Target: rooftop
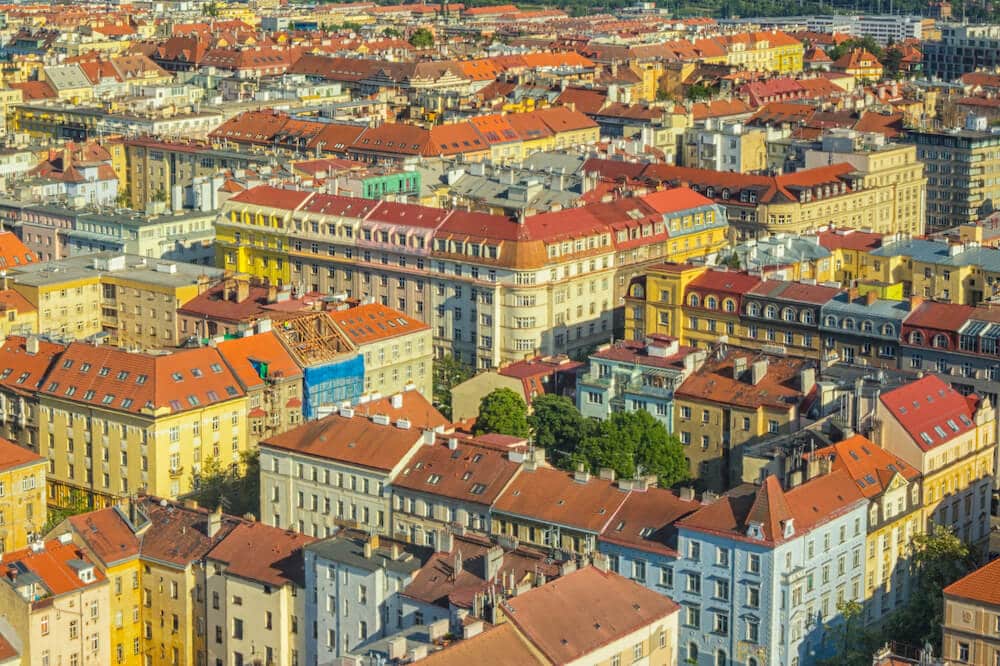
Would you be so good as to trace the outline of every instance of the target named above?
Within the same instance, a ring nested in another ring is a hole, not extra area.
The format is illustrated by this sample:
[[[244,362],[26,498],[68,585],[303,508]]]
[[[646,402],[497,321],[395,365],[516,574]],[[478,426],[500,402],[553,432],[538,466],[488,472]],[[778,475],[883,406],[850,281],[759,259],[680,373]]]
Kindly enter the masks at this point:
[[[227,563],[226,573],[248,580],[275,586],[281,586],[291,583],[304,588],[305,580],[303,565],[302,548],[316,539],[294,531],[253,522],[239,524],[208,553],[208,559]]]
[[[928,375],[915,381],[882,394],[880,400],[883,406],[905,430],[916,444],[925,452],[975,429],[975,411],[971,403],[972,396],[964,396],[934,375]]]
[[[540,521],[600,533],[623,504],[627,496],[627,491],[620,489],[614,482],[593,477],[586,481],[576,481],[573,474],[546,467],[539,467],[533,470],[523,470],[508,486],[496,501],[493,508],[495,512],[507,513]]]

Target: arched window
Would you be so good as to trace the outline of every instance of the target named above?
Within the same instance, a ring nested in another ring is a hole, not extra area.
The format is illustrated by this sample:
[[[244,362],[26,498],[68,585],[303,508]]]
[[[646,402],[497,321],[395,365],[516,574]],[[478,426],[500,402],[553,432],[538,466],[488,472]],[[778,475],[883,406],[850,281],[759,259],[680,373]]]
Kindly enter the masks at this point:
[[[936,334],[933,339],[932,346],[938,348],[947,348],[949,345],[947,336],[943,334]]]
[[[785,308],[782,312],[782,317],[784,321],[792,322],[795,321],[795,310],[791,308]]]
[[[881,332],[883,336],[892,337],[895,333],[894,327],[890,324],[884,324],[881,328]]]
[[[747,308],[748,315],[755,317],[760,316],[760,305],[756,303],[750,303]]]
[[[693,663],[697,663],[698,659],[699,651],[697,644],[693,642],[688,644],[687,651],[687,657],[688,661]]]
[[[689,298],[689,305],[692,307],[700,307],[700,297],[696,294],[691,294]]]
[[[772,305],[768,305],[765,309],[765,316],[769,319],[773,319],[777,318],[778,311],[776,306]]]
[[[705,300],[705,307],[712,310],[717,309],[718,303],[716,297],[712,296],[708,296]]]
[[[724,650],[718,650],[716,654],[716,666],[728,666],[728,661],[726,653]]]
[[[759,666],[759,663],[756,658],[752,657],[750,657],[747,662],[747,666]]]
[[[855,319],[848,317],[843,320],[842,327],[848,330],[854,330],[856,326]]]
[[[909,340],[910,344],[921,345],[924,343],[924,338],[923,334],[919,331],[914,331],[909,334]]]
[[[724,308],[726,312],[732,313],[736,311],[736,302],[732,299],[725,299],[724,304]]]
[[[810,310],[804,310],[801,314],[801,319],[802,323],[809,324],[814,324],[814,313]]]
[[[869,333],[873,331],[873,325],[871,321],[867,320],[863,320],[861,326],[861,331]]]
[[[837,326],[837,321],[836,316],[828,315],[825,320],[826,326],[833,327]]]

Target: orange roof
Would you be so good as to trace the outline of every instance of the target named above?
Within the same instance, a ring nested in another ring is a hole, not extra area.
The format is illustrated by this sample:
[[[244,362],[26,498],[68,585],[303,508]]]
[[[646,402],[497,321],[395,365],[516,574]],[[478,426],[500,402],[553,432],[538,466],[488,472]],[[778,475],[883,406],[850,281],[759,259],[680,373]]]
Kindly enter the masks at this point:
[[[756,353],[732,348],[723,359],[712,358],[684,381],[676,391],[678,397],[756,408],[766,406],[787,411],[804,397],[799,388],[799,372],[808,364],[805,360],[788,358],[768,357],[767,371],[756,385],[749,382],[750,366],[756,359]],[[734,363],[736,358],[745,358],[747,365],[746,378],[734,378]],[[712,289],[706,289],[703,293],[710,293]]]
[[[667,214],[700,207],[713,205],[713,201],[687,187],[679,187],[651,193],[640,198],[658,213]]]
[[[471,439],[452,437],[440,437],[433,445],[421,447],[409,461],[404,470],[393,479],[393,486],[477,504],[491,505],[519,468],[519,464],[510,460],[506,451],[492,446],[481,446]]]
[[[141,413],[167,408],[176,413],[225,401],[245,395],[236,377],[226,365],[218,351],[210,347],[182,350],[165,355],[132,353],[116,348],[74,341],[69,346],[49,373],[39,393],[66,400],[85,403],[105,409]]]
[[[139,540],[132,526],[130,526],[125,517],[117,507],[110,507],[105,509],[90,512],[70,517],[69,522],[78,536],[98,559],[107,567],[139,554]]]
[[[413,428],[430,429],[444,428],[449,425],[449,421],[420,393],[414,390],[407,390],[400,393],[359,404],[355,408],[357,412],[367,416],[377,414],[385,414],[393,423],[401,419],[409,422]]]
[[[629,493],[625,501],[600,535],[599,540],[628,547],[674,557],[678,555],[673,546],[676,542],[673,525],[676,521],[700,508],[701,504],[693,500],[683,500],[669,490],[657,488],[649,488],[644,491]]]
[[[359,346],[369,344],[395,337],[426,331],[430,328],[427,324],[389,307],[376,303],[370,303],[342,310],[328,312],[338,329],[354,344]]]
[[[8,231],[0,232],[0,268],[5,269],[30,264],[37,263],[39,260],[36,254],[25,246],[21,240],[14,234]]]
[[[910,482],[920,476],[918,471],[888,451],[880,447],[861,435],[855,435],[847,439],[814,452],[815,457],[831,456],[833,464],[832,469],[842,469],[849,474],[866,497],[875,497],[888,489],[888,485],[897,473]]]
[[[929,375],[883,394],[880,399],[884,406],[923,451],[927,451],[975,428],[975,415],[966,397],[934,375]]]
[[[238,525],[209,552],[207,558],[228,564],[225,572],[247,580],[277,586],[293,583],[304,586],[304,577],[302,547],[317,540],[316,539],[294,531],[253,522]]]
[[[400,428],[395,425],[381,425],[362,415],[345,416],[335,414],[310,422],[260,442],[261,447],[281,449],[295,453],[335,461],[386,472],[393,470],[400,462],[409,456],[422,437],[421,430]]]
[[[267,378],[279,378],[284,379],[298,377],[303,373],[273,331],[263,333],[224,341],[217,344],[216,349],[239,380],[244,389],[248,390],[264,385]]]
[[[597,533],[601,532],[625,501],[628,493],[610,481],[594,478],[584,483],[576,481],[573,474],[546,467],[541,467],[533,471],[524,470],[516,477],[494,504],[495,511],[526,517],[543,522],[574,527]]]
[[[470,664],[490,664],[494,666],[529,666],[533,664],[544,663],[538,658],[528,642],[519,634],[512,624],[504,623],[487,629],[482,633],[469,639],[456,641],[445,649],[431,653],[420,662],[425,666],[466,666]]]
[[[500,603],[504,614],[534,646],[556,665],[585,660],[601,647],[640,630],[679,611],[679,606],[672,600],[622,576],[588,566]]]
[[[57,540],[44,541],[44,549],[36,551],[30,548],[4,553],[0,562],[0,568],[7,572],[12,566],[24,573],[34,573],[49,594],[55,596],[103,583],[106,579],[100,569],[93,567],[94,580],[86,583],[80,579],[78,571],[71,562],[93,566],[82,551],[73,543],[64,544]],[[4,576],[3,581],[9,585],[16,585],[16,579],[12,580],[9,576]]]
[[[943,589],[943,593],[947,596],[960,598],[1000,607],[1000,559],[995,559]]]
[[[8,471],[35,464],[41,463],[45,460],[31,451],[7,439],[0,437],[0,470]]]
[[[65,349],[64,345],[37,340],[38,351],[33,353],[28,351],[29,345],[25,337],[9,336],[0,348],[0,384],[12,391],[24,394],[32,394],[39,388],[52,362]]]

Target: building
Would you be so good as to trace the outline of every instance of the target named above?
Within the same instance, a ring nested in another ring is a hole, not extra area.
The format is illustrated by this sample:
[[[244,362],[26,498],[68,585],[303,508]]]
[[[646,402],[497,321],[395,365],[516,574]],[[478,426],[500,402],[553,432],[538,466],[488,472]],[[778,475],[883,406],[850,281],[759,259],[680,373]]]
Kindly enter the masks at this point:
[[[598,479],[585,471],[570,473],[548,467],[527,465],[512,481],[494,503],[491,515],[491,534],[513,537],[524,543],[541,548],[583,555],[593,553],[597,548],[598,538],[615,513],[623,505],[633,481],[620,480],[616,483],[607,472]]]
[[[747,173],[763,171],[767,168],[767,158],[766,143],[769,131],[759,128],[748,128],[741,122],[717,122],[713,119],[706,119],[701,127],[695,126],[685,130],[682,142],[681,164],[686,167],[719,171],[730,171],[740,173]]]
[[[366,645],[413,625],[423,625],[426,618],[404,617],[401,593],[431,555],[431,551],[361,531],[341,530],[332,536],[306,545],[303,550],[306,587],[306,612],[302,631],[312,638],[306,641],[305,659],[299,663],[328,665],[336,663],[337,659],[356,651],[367,655]]]
[[[769,279],[761,281],[752,287],[743,296],[742,330],[745,334],[732,339],[734,343],[752,349],[820,361],[825,356],[820,329],[821,313],[824,307],[841,292],[838,288],[805,283]]]
[[[25,548],[41,536],[40,531],[47,521],[46,502],[47,497],[45,477],[46,461],[29,450],[5,439],[0,439],[0,554]]]
[[[897,367],[899,352],[899,342],[904,320],[910,313],[911,302],[879,298],[877,291],[870,291],[861,297],[858,288],[837,294],[820,307],[819,329],[823,340],[823,358],[826,363],[841,362],[848,364],[870,365],[876,367]]]
[[[365,391],[388,395],[412,388],[427,397],[432,397],[432,363],[434,351],[431,327],[422,321],[387,306],[376,303],[368,303],[328,311],[334,325],[364,358]]]
[[[221,539],[205,556],[206,580],[204,591],[206,600],[205,625],[208,635],[206,661],[197,663],[241,663],[288,664],[304,663],[309,634],[307,630],[305,573],[303,548],[314,541],[312,537],[255,522],[247,522],[238,525]]]
[[[248,446],[254,447],[260,440],[293,428],[302,423],[303,389],[303,372],[272,330],[257,334],[225,340],[216,344],[217,351],[239,382],[247,397],[249,433]]]
[[[979,70],[992,71],[1000,64],[1000,29],[990,25],[968,25],[952,23],[940,25],[941,35],[940,40],[923,41],[924,69],[927,75],[948,81],[954,80],[966,73]]]
[[[982,543],[989,535],[990,497],[993,485],[996,445],[996,411],[988,399],[962,395],[933,375],[929,375],[881,395],[875,411],[878,426],[872,440],[919,471],[923,477],[922,492],[924,531],[930,532],[938,525],[950,528],[964,541],[974,544]]]
[[[682,490],[680,497],[669,490],[633,484],[631,492],[598,538],[598,549],[607,559],[609,570],[635,581],[649,589],[672,598],[674,582],[674,571],[680,554],[677,550],[677,534],[673,523],[701,508],[690,489]]]
[[[1000,562],[994,560],[943,589],[944,602],[942,656],[949,663],[971,664],[977,666],[990,666],[1000,658],[1000,641],[997,637],[997,624],[1000,620],[1000,599],[997,595]]]
[[[22,266],[10,279],[14,290],[22,294],[39,313],[40,331],[51,335],[80,339],[92,335],[93,315],[97,314],[100,330],[108,343],[125,348],[148,350],[179,346],[188,337],[182,331],[176,309],[206,290],[223,275],[221,270],[205,266],[106,252]],[[95,281],[97,286],[98,310],[91,310]]]
[[[965,242],[952,244],[947,238],[939,237],[933,239],[905,238],[887,239],[860,264],[859,277],[889,284],[901,284],[903,295],[967,305],[975,305],[994,296],[1000,279],[1000,250]]]
[[[110,624],[108,580],[69,538],[33,542],[28,548],[5,553],[0,563],[8,573],[0,583],[0,617],[20,641],[21,663],[106,664],[111,663],[109,646]]]
[[[63,506],[74,493],[84,493],[96,507],[143,489],[158,496],[175,498],[191,489],[204,464],[213,459],[224,465],[241,464],[241,456],[247,449],[246,394],[215,348],[188,349],[164,355],[135,354],[115,348],[76,342],[69,345],[38,388],[39,424],[45,424],[37,452],[49,458],[50,503]]]
[[[823,638],[825,627],[838,621],[837,603],[848,600],[863,601],[863,562],[868,504],[852,479],[841,471],[817,477],[786,492],[772,475],[757,487],[742,487],[714,500],[676,523],[681,558],[674,570],[674,598],[681,606],[679,647],[680,658],[701,666],[729,663],[731,657],[753,666],[776,666],[811,662],[830,650]]]
[[[507,388],[521,395],[529,409],[534,398],[543,394],[574,396],[578,378],[584,365],[564,355],[537,357],[502,365],[498,368],[481,372],[451,389],[452,419],[457,422],[475,418],[478,414],[481,401],[485,396],[500,388]]]
[[[705,486],[717,492],[736,485],[744,478],[743,455],[745,448],[765,439],[800,429],[806,419],[800,407],[815,385],[815,371],[810,360],[776,357],[731,347],[724,353],[713,355],[699,368],[690,374],[674,393],[675,419],[673,431],[683,445],[691,476]]]
[[[40,389],[51,365],[64,349],[63,345],[42,341],[36,336],[26,337],[10,336],[0,346],[0,382],[0,435],[31,451],[38,452],[40,444],[39,402],[35,392]],[[54,496],[53,489],[49,488],[47,498],[50,502]]]
[[[499,609],[501,617],[515,628],[550,664],[583,663],[619,663],[628,661],[673,666],[677,665],[678,605],[669,599],[616,574],[589,565],[501,603]]]
[[[461,525],[468,531],[490,534],[490,512],[495,501],[521,469],[526,460],[534,461],[535,451],[526,452],[526,445],[507,449],[488,443],[489,439],[466,438],[454,435],[439,436],[416,452],[402,472],[392,480],[392,533],[394,539],[435,548],[440,534],[454,525]]]
[[[600,346],[590,356],[589,371],[580,378],[577,394],[577,407],[584,416],[605,419],[617,412],[647,411],[663,424],[670,433],[674,431],[674,398],[676,389],[705,361],[705,353],[679,344],[677,339],[661,334],[651,334],[643,341],[620,341]]]
[[[522,220],[465,211],[438,209],[260,186],[234,196],[225,205],[217,226],[220,267],[249,273],[275,284],[293,284],[305,291],[372,299],[430,325],[437,354],[453,353],[461,362],[485,369],[531,356],[566,353],[602,342],[624,323],[619,304],[629,280],[650,264],[675,253],[683,257],[704,256],[725,242],[726,219],[719,206],[683,188],[526,217]]]
[[[808,470],[818,467],[828,470],[841,470],[851,478],[868,501],[867,539],[865,565],[866,579],[864,598],[865,618],[868,623],[878,622],[908,601],[911,588],[911,538],[923,532],[921,480],[919,472],[899,458],[859,434],[818,450],[812,454]]]
[[[141,615],[141,605],[147,601],[142,598],[141,577],[142,569],[139,556],[142,535],[150,523],[137,502],[130,502],[124,507],[114,506],[70,517],[52,529],[51,535],[69,535],[73,540],[97,566],[109,582],[110,648],[114,663],[132,666],[142,666],[145,661]]]
[[[1000,187],[993,179],[981,177],[1000,168],[1000,157],[996,148],[1000,143],[1000,136],[989,132],[984,120],[970,117],[964,129],[956,132],[926,129],[912,130],[907,133],[908,140],[916,145],[918,159],[925,164],[927,176],[927,231],[937,231],[973,222],[993,212],[994,202],[1000,194]]]
[[[348,525],[388,535],[390,528],[390,501],[392,480],[400,474],[420,448],[436,436],[432,429],[424,430],[418,414],[413,421],[399,415],[394,422],[387,412],[375,406],[369,416],[343,406],[339,412],[261,441],[261,520],[267,524],[321,537],[330,536],[338,525]]]

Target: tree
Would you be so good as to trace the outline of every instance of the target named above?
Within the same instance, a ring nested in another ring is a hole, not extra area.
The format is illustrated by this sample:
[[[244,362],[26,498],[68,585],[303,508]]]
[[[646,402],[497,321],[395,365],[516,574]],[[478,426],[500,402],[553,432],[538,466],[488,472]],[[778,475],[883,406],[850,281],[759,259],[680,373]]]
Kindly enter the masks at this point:
[[[452,419],[451,389],[469,379],[472,375],[471,368],[463,364],[452,356],[446,356],[433,362],[433,401],[436,408],[448,419]]]
[[[202,506],[212,509],[221,506],[224,512],[236,515],[257,514],[259,510],[260,493],[259,476],[259,452],[255,449],[241,453],[240,462],[229,465],[223,465],[219,458],[209,458],[199,473],[192,473],[190,498],[194,499]]]
[[[434,45],[434,34],[429,30],[425,28],[419,28],[412,34],[409,40],[409,43],[416,48],[428,48]]]
[[[581,438],[589,424],[569,398],[551,394],[544,394],[532,399],[532,414],[528,416],[528,423],[534,435],[535,443],[549,452],[549,460],[560,466],[566,466],[562,462],[572,456],[578,449]]]
[[[87,493],[82,490],[76,489],[71,489],[65,499],[61,507],[48,509],[45,523],[41,530],[41,535],[47,534],[65,520],[70,517],[93,510],[93,504]]]
[[[903,54],[902,50],[896,46],[887,47],[881,60],[884,70],[885,78],[899,78],[901,75],[901,70]]]
[[[398,29],[391,27],[386,27],[382,32],[383,36],[387,38],[398,38],[402,36],[402,33]]]
[[[865,626],[863,615],[864,609],[861,603],[853,600],[843,600],[836,603],[838,614],[827,625],[827,634],[834,643],[835,654],[829,658],[820,660],[821,666],[869,666],[872,660],[871,656],[884,641],[878,633]]]
[[[632,412],[619,412],[585,431],[576,452],[570,458],[571,464],[583,464],[594,473],[603,467],[612,468],[619,477],[634,478],[639,474],[656,476],[661,487],[668,487],[690,478],[682,446],[677,438],[668,433],[664,425],[645,410],[639,410]]]
[[[711,99],[715,91],[711,86],[699,83],[695,83],[686,89],[685,96],[688,100],[695,101]]]
[[[506,388],[499,388],[487,395],[481,400],[478,418],[474,427],[474,434],[496,433],[520,437],[529,437],[530,433],[527,417],[527,407],[522,397],[510,389]]]
[[[918,646],[929,642],[936,651],[940,650],[943,609],[942,589],[969,572],[975,566],[968,548],[951,530],[937,525],[932,533],[915,535],[911,541],[914,573],[911,578],[913,587],[908,603],[889,620],[888,633],[895,640]]]

